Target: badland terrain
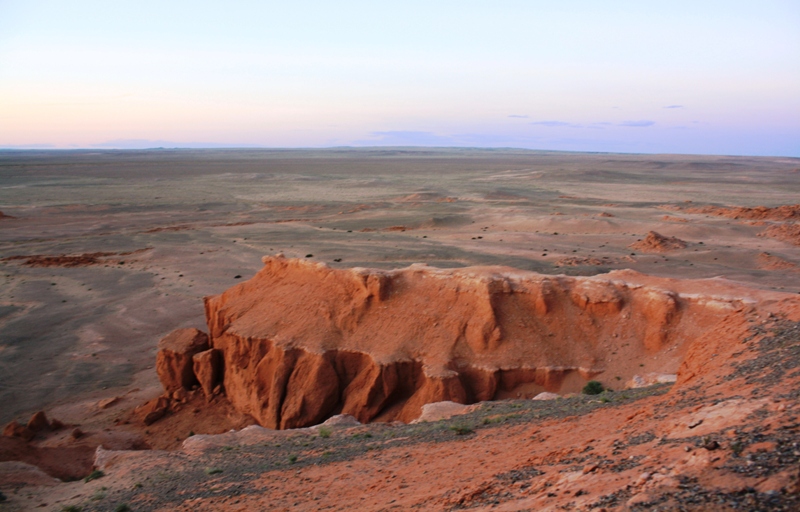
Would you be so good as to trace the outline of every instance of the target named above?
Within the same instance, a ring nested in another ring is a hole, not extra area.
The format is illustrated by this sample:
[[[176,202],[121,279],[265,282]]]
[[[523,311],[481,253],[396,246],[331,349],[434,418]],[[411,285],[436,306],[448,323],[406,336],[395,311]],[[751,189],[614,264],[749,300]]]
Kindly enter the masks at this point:
[[[0,441],[0,509],[93,510],[419,509],[568,510],[796,510],[800,503],[799,400],[800,362],[800,158],[593,154],[508,150],[389,148],[317,150],[0,151],[0,420],[6,427]]]

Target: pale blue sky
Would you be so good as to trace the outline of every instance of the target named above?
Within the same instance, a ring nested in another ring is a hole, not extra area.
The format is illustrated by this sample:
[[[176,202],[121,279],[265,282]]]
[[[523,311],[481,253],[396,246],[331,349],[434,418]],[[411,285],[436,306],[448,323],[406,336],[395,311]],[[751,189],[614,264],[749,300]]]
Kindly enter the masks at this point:
[[[741,154],[800,156],[800,4],[797,0],[644,2],[640,1],[405,1],[390,5],[353,1],[322,2],[72,1],[0,0],[0,147],[47,145],[60,148],[214,145],[284,147],[367,145],[496,146],[567,150]]]

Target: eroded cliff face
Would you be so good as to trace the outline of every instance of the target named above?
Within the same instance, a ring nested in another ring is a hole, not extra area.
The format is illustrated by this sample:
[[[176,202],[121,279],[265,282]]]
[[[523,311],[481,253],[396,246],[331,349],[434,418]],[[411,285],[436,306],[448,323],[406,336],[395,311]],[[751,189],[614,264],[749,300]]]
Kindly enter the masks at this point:
[[[618,388],[635,374],[650,371],[675,373],[682,359],[686,342],[710,330],[724,318],[747,307],[737,299],[675,292],[674,281],[650,278],[628,270],[595,277],[546,276],[502,267],[476,267],[442,270],[419,265],[391,271],[356,268],[342,271],[312,262],[276,257],[264,258],[265,266],[255,277],[205,301],[210,347],[221,356],[221,378],[227,398],[238,410],[252,415],[263,427],[292,428],[317,424],[333,414],[347,413],[362,421],[409,421],[419,416],[423,404],[445,400],[464,403],[516,396],[533,396],[542,391],[561,392],[578,391],[591,377]]]

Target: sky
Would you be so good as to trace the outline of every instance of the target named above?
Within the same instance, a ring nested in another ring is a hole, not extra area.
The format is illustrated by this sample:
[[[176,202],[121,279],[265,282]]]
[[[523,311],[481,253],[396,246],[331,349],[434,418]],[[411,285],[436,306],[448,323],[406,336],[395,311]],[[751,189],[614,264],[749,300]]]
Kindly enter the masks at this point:
[[[545,150],[788,156],[800,157],[800,0],[703,0],[659,2],[610,0],[374,1],[190,1],[0,0],[0,148],[276,147],[395,146],[513,147]]]

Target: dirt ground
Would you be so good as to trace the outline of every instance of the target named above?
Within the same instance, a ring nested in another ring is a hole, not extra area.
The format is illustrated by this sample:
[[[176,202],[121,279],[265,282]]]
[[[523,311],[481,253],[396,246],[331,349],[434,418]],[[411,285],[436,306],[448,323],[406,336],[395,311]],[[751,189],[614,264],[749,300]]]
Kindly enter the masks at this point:
[[[39,409],[69,425],[62,438],[77,427],[93,435],[113,426],[125,431],[133,408],[161,393],[154,369],[157,340],[178,327],[204,328],[202,297],[219,293],[262,268],[261,257],[270,253],[321,261],[336,269],[359,266],[389,269],[420,262],[439,267],[502,265],[546,274],[599,275],[616,269],[678,279],[712,278],[771,293],[800,294],[800,158],[630,155],[491,150],[202,150],[202,151],[0,152],[0,422],[25,421]],[[729,432],[724,428],[681,438],[660,423],[620,435],[629,415],[641,409],[658,417],[687,414],[678,388],[651,396],[607,397],[615,406],[606,414],[607,402],[585,406],[585,396],[560,402],[561,412],[542,412],[532,423],[481,423],[492,416],[486,406],[468,418],[470,434],[458,435],[446,423],[419,434],[404,430],[423,427],[371,426],[386,445],[360,453],[361,448],[346,445],[257,455],[278,461],[229,476],[231,461],[152,451],[164,460],[181,462],[208,496],[181,481],[179,494],[171,493],[167,468],[149,475],[159,482],[146,498],[123,476],[35,489],[15,484],[0,489],[12,498],[6,506],[27,509],[47,502],[46,510],[80,502],[85,509],[109,510],[111,498],[91,500],[86,492],[117,493],[132,509],[423,509],[489,508],[523,510],[547,507],[612,508],[639,505],[628,503],[655,479],[674,478],[672,494],[651,506],[669,509],[700,485],[696,510],[726,498],[714,493],[743,491],[729,510],[772,501],[790,511],[794,502],[775,489],[750,479],[728,492],[690,471],[685,481],[660,469],[696,453],[712,455],[685,464],[728,468],[725,475],[738,474],[748,450],[728,448],[720,459],[702,446],[718,437],[720,446],[751,446],[763,437],[765,452],[786,462],[772,463],[764,481],[798,467],[791,443],[780,436],[793,431],[791,409],[798,397],[777,392],[798,373],[787,372]],[[576,474],[596,474],[593,464],[625,468],[619,481],[643,478],[642,484],[617,493],[601,491],[603,478],[585,488]],[[140,429],[134,433],[151,446],[174,448],[188,436],[186,420],[176,426],[169,447]],[[683,387],[694,408],[721,399],[710,391]],[[193,434],[216,433],[244,425],[232,412],[228,423],[204,426],[200,421]],[[576,454],[577,446],[609,445],[602,460]],[[772,332],[730,334],[754,345]],[[760,415],[788,403],[768,428]],[[714,385],[725,387],[727,370],[713,376]],[[728,400],[747,395],[751,389],[722,394]],[[538,452],[533,436],[552,439]],[[664,456],[661,466],[636,457]],[[324,441],[339,443],[339,429]],[[734,349],[725,365],[710,368],[732,368]],[[530,411],[530,401],[519,401],[521,410]],[[224,471],[207,475],[211,463]],[[363,482],[347,493],[347,482]]]

